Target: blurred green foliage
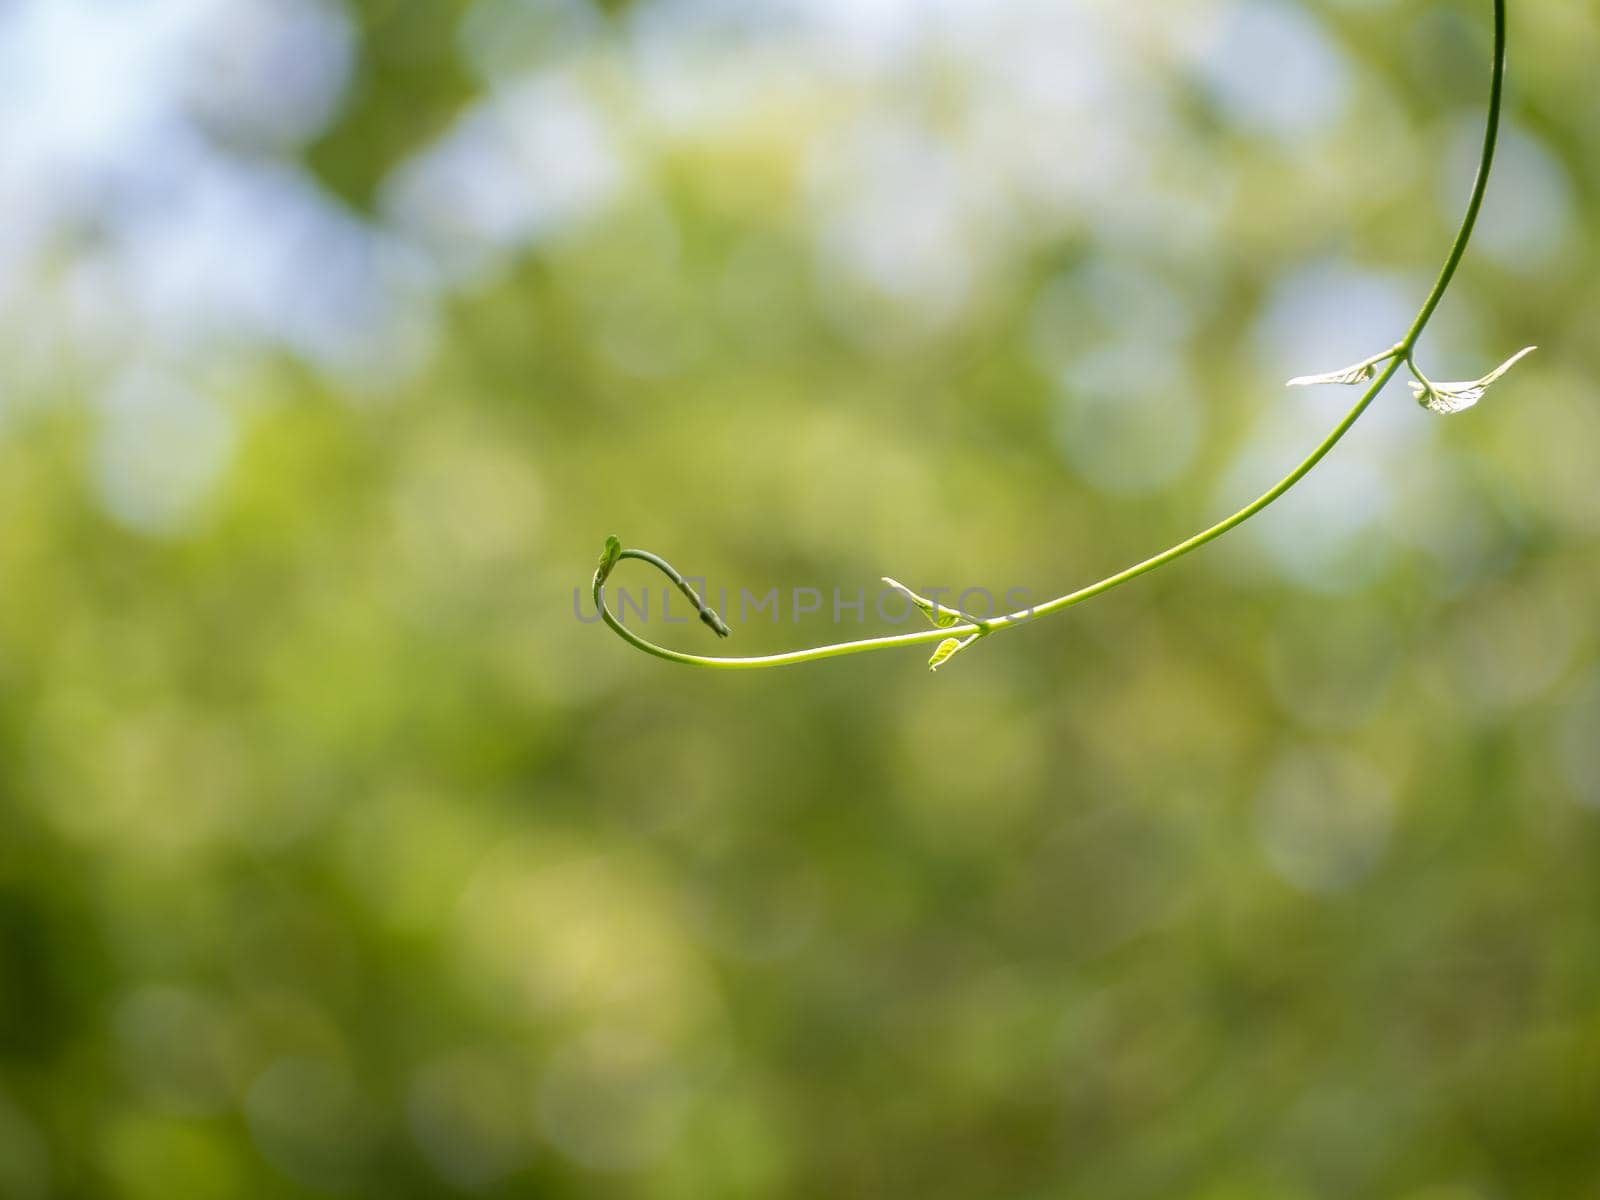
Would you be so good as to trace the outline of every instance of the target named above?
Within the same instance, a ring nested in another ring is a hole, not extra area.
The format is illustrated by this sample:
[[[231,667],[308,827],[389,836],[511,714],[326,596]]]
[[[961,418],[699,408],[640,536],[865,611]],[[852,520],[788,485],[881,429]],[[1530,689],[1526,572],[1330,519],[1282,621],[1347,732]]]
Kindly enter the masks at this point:
[[[1600,1184],[1600,493],[1598,489],[1600,18],[1589,4],[1514,4],[1510,132],[1483,229],[1422,358],[1434,378],[1470,378],[1529,341],[1545,347],[1467,416],[1432,419],[1398,387],[1291,499],[1203,554],[1037,627],[981,643],[931,677],[917,651],[747,676],[693,672],[644,658],[576,615],[597,551],[612,530],[727,589],[1016,586],[1052,596],[1162,547],[1255,495],[1332,426],[1347,395],[1283,393],[1284,375],[1329,368],[1393,341],[1437,266],[1465,192],[1487,68],[1486,3],[915,5],[864,5],[819,35],[797,6],[478,4],[353,4],[348,80],[322,128],[279,154],[371,213],[423,263],[412,312],[376,355],[341,362],[223,325],[170,352],[121,308],[133,341],[95,342],[77,330],[94,237],[56,240],[1,287],[0,518],[0,1195],[9,1197],[482,1196],[1119,1198],[1484,1200],[1594,1196]],[[534,114],[568,105],[534,158],[462,183],[476,159],[446,157],[444,200],[406,208],[407,164],[534,76]],[[830,611],[735,628],[743,653],[835,639]],[[1316,88],[1260,97],[1284,59]],[[588,128],[602,128],[614,168],[598,169]],[[523,188],[538,218],[495,207]],[[875,20],[913,29],[884,51]]]

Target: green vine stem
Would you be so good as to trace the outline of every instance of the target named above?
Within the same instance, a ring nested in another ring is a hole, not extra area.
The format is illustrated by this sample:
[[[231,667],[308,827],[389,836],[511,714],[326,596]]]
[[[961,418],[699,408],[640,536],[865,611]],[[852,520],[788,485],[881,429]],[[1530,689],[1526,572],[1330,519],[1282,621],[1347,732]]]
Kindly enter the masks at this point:
[[[1025,610],[981,621],[937,606],[894,584],[935,621],[934,629],[849,641],[761,656],[740,657],[696,655],[657,645],[630,629],[606,606],[604,586],[614,568],[622,559],[639,559],[660,569],[694,605],[701,620],[722,637],[730,633],[724,622],[670,563],[648,551],[623,548],[615,537],[609,537],[592,585],[593,602],[604,623],[621,638],[643,652],[676,663],[723,670],[766,669],[868,652],[939,643],[930,665],[937,668],[958,651],[984,637],[1072,607],[1170,563],[1225,534],[1270,506],[1316,467],[1353,426],[1404,363],[1417,381],[1411,385],[1420,403],[1436,412],[1454,412],[1470,405],[1512,364],[1508,362],[1481,380],[1457,384],[1434,384],[1421,374],[1414,361],[1417,343],[1448,289],[1469,244],[1487,189],[1499,134],[1506,63],[1506,0],[1493,0],[1494,43],[1487,117],[1480,161],[1462,222],[1436,281],[1406,334],[1389,349],[1335,373],[1294,379],[1290,384],[1368,384],[1360,398],[1320,444],[1276,484],[1233,514],[1161,552],[1091,584]]]

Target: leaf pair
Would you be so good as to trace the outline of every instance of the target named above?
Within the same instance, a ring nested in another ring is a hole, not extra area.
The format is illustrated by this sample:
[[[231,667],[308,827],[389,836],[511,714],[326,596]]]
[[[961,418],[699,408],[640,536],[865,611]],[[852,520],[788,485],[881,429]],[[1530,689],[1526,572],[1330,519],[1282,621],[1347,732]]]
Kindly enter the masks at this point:
[[[889,577],[883,577],[883,582],[905,595],[928,619],[937,628],[950,628],[963,624],[977,625],[980,630],[964,639],[948,638],[940,642],[929,661],[930,670],[936,671],[958,652],[964,649],[990,631],[988,622],[952,608],[941,605],[916,593],[905,585]]]
[[[1461,412],[1477,404],[1491,385],[1503,376],[1514,365],[1538,347],[1528,346],[1478,380],[1434,383],[1417,373],[1418,378],[1407,383],[1419,405],[1435,413],[1446,415]],[[1376,366],[1398,351],[1387,353],[1326,374],[1296,377],[1288,381],[1287,386],[1356,385],[1367,383],[1375,377]]]

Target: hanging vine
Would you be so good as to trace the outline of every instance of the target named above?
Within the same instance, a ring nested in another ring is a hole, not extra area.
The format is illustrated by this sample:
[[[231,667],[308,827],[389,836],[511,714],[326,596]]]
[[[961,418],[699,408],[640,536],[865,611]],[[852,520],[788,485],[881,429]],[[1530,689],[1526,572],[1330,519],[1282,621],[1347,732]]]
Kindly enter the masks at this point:
[[[1489,387],[1535,347],[1527,347],[1478,380],[1439,383],[1431,381],[1416,364],[1416,346],[1449,288],[1472,237],[1491,174],[1499,133],[1506,66],[1506,0],[1493,0],[1493,53],[1486,121],[1480,161],[1462,221],[1438,277],[1406,333],[1389,348],[1339,370],[1290,379],[1289,386],[1329,385],[1366,386],[1359,399],[1324,439],[1284,477],[1240,510],[1158,553],[1091,584],[1023,610],[983,619],[923,597],[888,578],[884,582],[902,593],[930,619],[930,630],[870,638],[751,657],[697,655],[660,646],[627,627],[607,606],[604,587],[619,562],[630,559],[646,562],[665,574],[694,607],[701,621],[721,638],[731,635],[726,622],[670,563],[650,551],[624,547],[616,536],[608,537],[592,582],[593,603],[606,625],[622,639],[648,655],[691,666],[728,670],[772,668],[843,656],[937,643],[928,664],[934,671],[978,641],[1072,607],[1177,560],[1239,526],[1274,503],[1314,469],[1345,436],[1402,366],[1412,375],[1409,387],[1420,406],[1440,415],[1456,414],[1478,403]]]

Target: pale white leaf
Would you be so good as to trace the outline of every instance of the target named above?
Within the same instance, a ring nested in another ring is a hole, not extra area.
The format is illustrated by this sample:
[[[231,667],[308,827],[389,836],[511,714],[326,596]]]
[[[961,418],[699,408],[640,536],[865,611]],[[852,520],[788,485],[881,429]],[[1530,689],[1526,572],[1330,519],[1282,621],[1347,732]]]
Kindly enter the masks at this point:
[[[1368,361],[1355,364],[1329,373],[1296,377],[1288,380],[1286,386],[1294,387],[1326,385],[1356,385],[1368,382],[1374,378],[1374,362]]]
[[[1480,379],[1426,384],[1411,380],[1409,385],[1415,398],[1419,404],[1433,412],[1443,415],[1458,413],[1474,406],[1482,399],[1489,387],[1504,375],[1514,365],[1538,347],[1530,346],[1520,351]]]

